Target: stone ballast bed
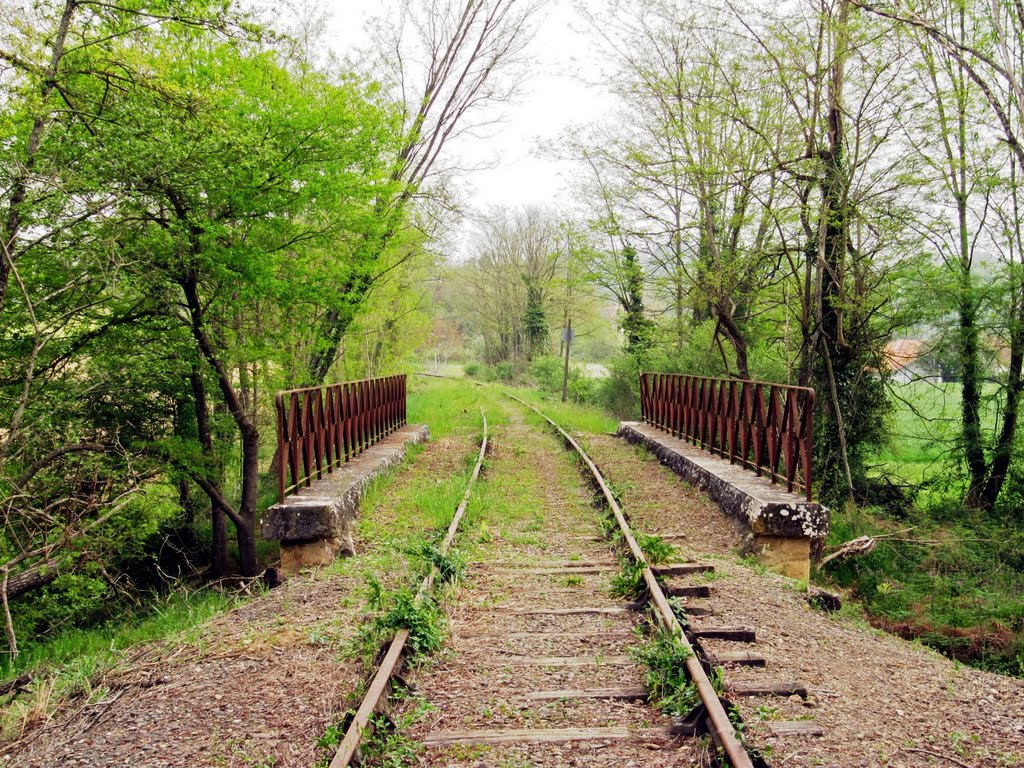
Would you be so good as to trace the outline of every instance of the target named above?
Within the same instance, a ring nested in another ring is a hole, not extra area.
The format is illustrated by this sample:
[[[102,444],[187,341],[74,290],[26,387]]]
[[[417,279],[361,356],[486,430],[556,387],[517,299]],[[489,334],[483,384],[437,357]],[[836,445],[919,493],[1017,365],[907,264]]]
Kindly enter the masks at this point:
[[[618,435],[631,443],[643,446],[681,477],[707,493],[740,528],[748,548],[770,567],[797,578],[808,578],[811,553],[818,550],[829,529],[829,509],[816,502],[809,502],[747,469],[716,456],[655,427],[639,422],[624,422],[619,425]]]

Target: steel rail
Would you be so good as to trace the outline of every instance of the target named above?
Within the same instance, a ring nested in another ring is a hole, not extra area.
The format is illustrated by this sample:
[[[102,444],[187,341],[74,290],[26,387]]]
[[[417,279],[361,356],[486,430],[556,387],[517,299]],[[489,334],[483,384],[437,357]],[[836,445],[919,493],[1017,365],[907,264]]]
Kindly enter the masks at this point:
[[[394,636],[353,719],[350,723],[335,755],[329,764],[329,768],[347,768],[351,762],[370,727],[371,718],[385,696],[392,677],[401,665],[406,644],[410,634],[408,629],[401,629]],[[481,407],[483,434],[478,458],[460,503],[452,519],[440,547],[441,554],[447,554],[456,537],[460,523],[468,507],[473,487],[481,471],[488,444],[488,427],[485,412]],[[419,606],[432,589],[438,573],[437,565],[433,566],[422,582],[415,598],[415,605]]]
[[[538,414],[576,451],[588,468],[612,511],[632,556],[642,567],[642,574],[656,612],[656,617],[667,633],[674,637],[689,653],[685,662],[687,673],[697,689],[708,716],[713,735],[733,768],[755,768],[750,756],[737,737],[735,728],[672,608],[669,603],[646,557],[633,534],[622,510],[597,466],[574,438],[548,416],[531,404],[507,392],[507,396]]]

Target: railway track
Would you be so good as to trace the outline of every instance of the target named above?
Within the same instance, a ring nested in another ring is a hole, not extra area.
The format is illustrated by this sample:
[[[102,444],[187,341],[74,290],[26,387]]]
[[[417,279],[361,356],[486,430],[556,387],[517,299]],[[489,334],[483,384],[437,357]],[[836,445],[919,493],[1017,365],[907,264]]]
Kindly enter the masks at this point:
[[[392,679],[401,668],[410,634],[406,628],[398,632],[389,644],[362,700],[328,768],[345,768],[351,764],[365,738],[372,733],[371,723],[373,715],[384,708]],[[488,427],[486,415],[481,408],[482,438],[477,460],[462,498],[455,512],[439,549],[442,555],[446,555],[451,549],[468,506],[473,487],[479,476],[488,447]],[[425,599],[432,589],[438,574],[438,567],[434,564],[421,584],[415,599],[417,605]]]
[[[715,660],[704,653],[698,636],[687,634],[688,620],[681,621],[661,583],[665,576],[698,574],[714,568],[694,563],[651,565],[615,496],[595,463],[569,433],[529,403],[509,394],[512,399],[542,417],[587,468],[588,479],[600,493],[609,516],[605,531],[621,541],[619,558],[614,557],[586,498],[552,502],[566,513],[538,515],[525,527],[538,535],[521,537],[523,542],[544,538],[541,558],[515,539],[492,546],[492,556],[470,565],[475,594],[456,605],[449,656],[417,682],[429,697],[433,710],[410,734],[426,748],[428,764],[490,765],[476,759],[487,750],[498,750],[504,766],[530,763],[504,761],[529,757],[547,765],[698,765],[711,757],[692,735],[709,733],[719,760],[736,768],[763,768],[763,760],[747,752],[709,673]],[[665,717],[647,702],[646,671],[629,651],[636,646],[643,607],[647,609],[648,623],[682,663],[699,701],[685,721]],[[373,713],[383,708],[392,675],[400,668],[408,633],[402,631],[390,645],[329,768],[350,766],[362,740],[369,734]],[[642,604],[627,605],[608,594],[607,581],[622,569],[621,559],[629,560],[647,588]],[[487,449],[486,418],[478,463],[441,548],[447,552],[455,537]],[[431,590],[433,571],[420,587],[420,597]],[[703,595],[700,585],[681,589],[683,595]],[[520,427],[544,439],[535,427]]]

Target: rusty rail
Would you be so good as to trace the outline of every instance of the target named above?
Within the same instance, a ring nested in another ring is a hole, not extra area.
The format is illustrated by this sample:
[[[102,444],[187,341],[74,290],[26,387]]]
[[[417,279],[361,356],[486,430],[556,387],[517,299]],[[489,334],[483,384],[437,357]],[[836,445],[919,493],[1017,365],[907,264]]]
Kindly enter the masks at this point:
[[[808,501],[812,500],[813,422],[814,389],[748,380],[711,378],[686,375],[645,372],[640,377],[642,414],[644,421],[753,471],[775,483],[785,484],[789,491],[802,490]]]
[[[634,536],[624,513],[598,467],[575,439],[559,425],[536,407],[507,392],[507,396],[533,411],[546,421],[579,456],[587,467],[611,510],[631,556],[640,568],[648,591],[655,618],[667,634],[689,652],[684,663],[688,676],[697,690],[703,705],[709,730],[724,753],[731,768],[754,768],[752,760],[738,736],[736,727],[731,720],[719,696],[687,637],[642,549]]]
[[[409,629],[403,627],[394,636],[369,685],[367,692],[347,729],[343,739],[328,768],[346,768],[350,766],[362,741],[372,727],[372,716],[380,707],[386,698],[391,679],[403,664],[406,644],[410,635]],[[460,503],[455,512],[440,547],[441,554],[447,554],[455,540],[462,519],[466,513],[474,485],[479,476],[488,447],[488,428],[485,411],[481,407],[482,431],[481,444],[477,460]],[[416,605],[420,605],[432,589],[438,574],[436,563],[424,579],[414,599]]]
[[[347,461],[387,435],[406,424],[406,375],[393,376],[283,391],[276,395],[278,447],[279,463],[278,498],[281,502],[290,493],[333,471],[335,467]]]

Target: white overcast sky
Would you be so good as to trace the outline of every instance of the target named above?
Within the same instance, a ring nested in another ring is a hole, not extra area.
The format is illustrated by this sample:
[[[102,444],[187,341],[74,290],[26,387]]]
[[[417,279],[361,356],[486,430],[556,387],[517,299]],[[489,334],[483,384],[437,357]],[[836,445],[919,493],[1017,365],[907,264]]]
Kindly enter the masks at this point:
[[[471,172],[459,180],[465,202],[480,211],[490,206],[537,203],[562,207],[570,207],[565,178],[571,171],[570,165],[537,155],[538,141],[556,138],[573,124],[594,122],[610,107],[610,99],[602,89],[585,85],[584,81],[598,81],[600,69],[586,25],[576,12],[571,0],[548,0],[535,23],[536,35],[529,47],[530,71],[517,100],[504,108],[504,122],[487,129],[488,135],[480,138],[462,137],[451,152],[470,166],[485,163],[492,167]],[[368,42],[364,26],[369,18],[384,14],[389,4],[378,0],[325,0],[331,14],[325,42],[337,53],[344,54]]]

